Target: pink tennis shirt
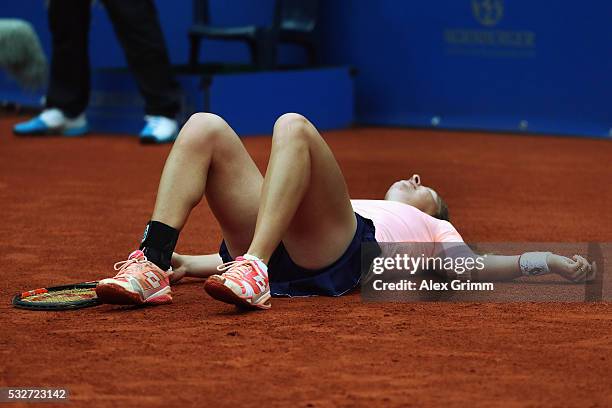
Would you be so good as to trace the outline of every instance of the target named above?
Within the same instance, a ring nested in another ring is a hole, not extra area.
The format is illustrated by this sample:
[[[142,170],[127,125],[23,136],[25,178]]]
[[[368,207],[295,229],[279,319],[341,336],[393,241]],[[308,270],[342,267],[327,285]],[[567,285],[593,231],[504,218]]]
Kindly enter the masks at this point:
[[[351,200],[354,211],[364,217],[373,221],[376,230],[375,237],[378,242],[407,242],[430,243],[455,242],[463,242],[462,237],[449,222],[437,219],[412,206],[400,202],[385,200]]]

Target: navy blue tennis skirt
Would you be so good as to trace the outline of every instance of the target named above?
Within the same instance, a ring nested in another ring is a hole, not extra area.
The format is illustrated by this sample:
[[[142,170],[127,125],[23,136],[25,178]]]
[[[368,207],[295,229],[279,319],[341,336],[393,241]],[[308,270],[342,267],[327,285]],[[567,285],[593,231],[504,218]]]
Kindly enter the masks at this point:
[[[359,283],[361,277],[362,255],[362,242],[376,242],[375,235],[375,228],[371,220],[356,214],[357,223],[356,232],[353,239],[344,253],[337,261],[325,268],[317,270],[306,269],[295,264],[290,257],[282,243],[277,248],[271,257],[268,268],[272,296],[340,296],[355,288]],[[378,249],[378,245],[366,245],[368,250],[363,260],[368,266],[367,271],[373,258],[379,254],[380,250],[371,250],[372,246]],[[225,263],[233,260],[224,241],[220,245],[219,253]]]

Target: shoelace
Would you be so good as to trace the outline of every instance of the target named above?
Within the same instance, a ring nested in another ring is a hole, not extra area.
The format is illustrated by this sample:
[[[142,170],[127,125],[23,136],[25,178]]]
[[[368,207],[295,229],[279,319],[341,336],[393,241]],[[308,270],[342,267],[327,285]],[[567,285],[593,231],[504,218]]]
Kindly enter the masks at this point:
[[[226,276],[241,280],[245,278],[245,274],[247,274],[253,268],[251,260],[245,259],[246,260],[235,261],[231,261],[218,266],[217,270],[224,273]]]
[[[125,275],[128,267],[134,264],[146,263],[148,260],[146,256],[141,257],[143,258],[133,258],[118,262],[117,261],[114,265],[114,270],[119,271],[116,276],[117,277]]]

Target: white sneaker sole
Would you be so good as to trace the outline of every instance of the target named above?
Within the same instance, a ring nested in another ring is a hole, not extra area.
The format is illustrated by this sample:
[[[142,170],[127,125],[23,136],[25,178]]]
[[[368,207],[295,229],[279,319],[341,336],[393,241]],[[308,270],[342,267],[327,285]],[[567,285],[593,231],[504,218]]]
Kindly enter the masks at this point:
[[[219,276],[213,276],[208,278],[204,286],[205,291],[212,297],[217,300],[230,304],[233,304],[240,307],[260,309],[271,309],[271,297],[269,289],[265,292],[259,295],[255,303],[253,299],[243,298],[237,295],[229,288],[225,286],[223,278]]]
[[[171,288],[168,286],[144,299],[141,296],[138,292],[130,291],[117,284],[110,283],[96,285],[96,294],[100,301],[107,304],[128,305],[157,304],[163,304],[172,303]]]

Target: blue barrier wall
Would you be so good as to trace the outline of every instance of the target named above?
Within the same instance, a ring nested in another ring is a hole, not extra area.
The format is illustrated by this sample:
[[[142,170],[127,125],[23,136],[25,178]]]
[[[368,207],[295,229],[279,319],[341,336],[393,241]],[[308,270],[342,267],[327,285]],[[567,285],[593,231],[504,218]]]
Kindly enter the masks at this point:
[[[248,72],[210,75],[204,78],[198,75],[176,75],[182,90],[180,101],[180,110],[177,116],[178,122],[184,122],[195,112],[208,111],[221,115],[240,136],[270,134],[276,119],[285,112],[299,112],[305,115],[321,130],[342,129],[354,124],[354,83],[350,68],[345,67],[263,72]],[[137,134],[143,125],[144,102],[133,79],[127,69],[97,69],[92,76],[92,91],[87,115],[91,131],[95,132]]]
[[[608,101],[612,91],[612,26],[609,22],[612,15],[612,3],[604,1],[578,2],[574,1],[446,0],[431,1],[363,0],[334,0],[325,4],[322,26],[325,30],[324,53],[326,61],[333,63],[352,63],[361,70],[356,82],[357,118],[366,123],[512,130],[607,136],[612,128],[612,108]]]
[[[593,0],[587,3],[574,1],[538,2],[526,0],[440,0],[431,2],[399,0],[322,0],[322,58],[324,63],[356,66],[360,72],[356,80],[357,121],[370,124],[513,130],[598,136],[608,136],[612,127],[612,112],[607,96],[612,94],[612,24],[612,2]],[[186,31],[191,19],[191,1],[156,0],[173,62],[184,63],[187,57]],[[265,23],[271,20],[273,0],[210,0],[212,20],[217,24]],[[122,66],[125,60],[101,5],[96,5],[93,16],[91,53],[93,66]],[[22,17],[34,22],[48,50],[48,36],[43,0],[23,0],[17,3],[4,1],[0,6],[0,16]],[[207,42],[203,49],[204,60],[246,61],[249,53],[243,44]],[[281,53],[284,62],[301,62],[304,58],[301,51],[288,48]]]

